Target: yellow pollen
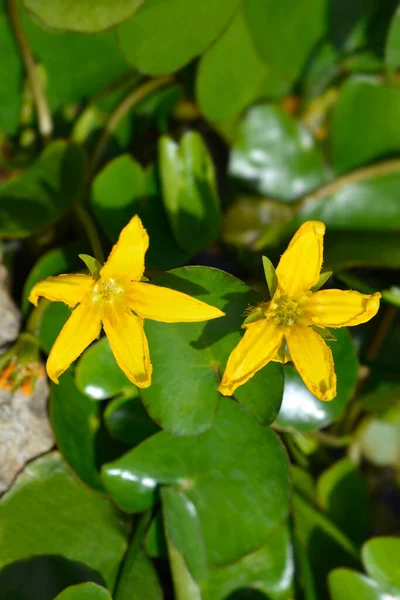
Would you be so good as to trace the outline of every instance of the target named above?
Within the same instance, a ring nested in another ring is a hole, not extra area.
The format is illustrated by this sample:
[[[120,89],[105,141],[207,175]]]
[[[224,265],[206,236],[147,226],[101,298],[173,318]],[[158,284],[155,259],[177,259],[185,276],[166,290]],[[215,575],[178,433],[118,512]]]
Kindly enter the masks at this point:
[[[124,291],[124,289],[121,285],[119,281],[112,278],[104,281],[100,279],[96,283],[93,288],[92,293],[94,303],[95,302],[106,302],[111,303],[115,301]]]
[[[300,315],[300,310],[298,302],[287,296],[282,296],[272,301],[269,309],[265,316],[274,322],[278,325],[285,326],[291,326],[298,322]]]

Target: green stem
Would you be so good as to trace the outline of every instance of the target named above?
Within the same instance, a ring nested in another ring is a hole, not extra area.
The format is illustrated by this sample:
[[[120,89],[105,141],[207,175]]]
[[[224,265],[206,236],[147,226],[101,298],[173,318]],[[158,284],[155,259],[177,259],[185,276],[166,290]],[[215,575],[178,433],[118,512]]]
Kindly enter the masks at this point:
[[[31,87],[37,113],[38,121],[38,129],[45,143],[48,143],[51,139],[53,128],[52,117],[41,80],[38,76],[35,63],[32,52],[21,24],[18,13],[17,0],[8,0],[8,10],[16,41],[19,48]]]
[[[88,210],[81,204],[79,203],[74,206],[74,210],[83,227],[90,242],[93,252],[94,256],[99,263],[104,264],[105,259],[99,236],[98,235],[97,230]]]
[[[353,439],[351,435],[349,435],[338,437],[318,430],[307,434],[318,442],[324,445],[337,448],[345,447],[351,443]]]
[[[120,122],[130,110],[139,104],[149,95],[158,89],[172,82],[172,76],[164,76],[159,78],[146,81],[128,94],[121,102],[111,114],[95,149],[89,169],[89,179],[91,179],[98,167],[111,136],[118,126]]]

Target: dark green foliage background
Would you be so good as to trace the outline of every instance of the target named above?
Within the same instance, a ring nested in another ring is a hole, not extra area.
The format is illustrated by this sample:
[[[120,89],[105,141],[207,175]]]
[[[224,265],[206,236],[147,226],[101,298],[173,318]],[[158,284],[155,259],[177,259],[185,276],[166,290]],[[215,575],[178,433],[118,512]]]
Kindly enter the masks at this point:
[[[400,14],[397,0],[76,0],[6,0],[0,3],[0,232],[3,261],[9,272],[11,292],[23,315],[23,329],[36,335],[44,359],[71,311],[64,305],[42,301],[35,310],[26,300],[34,283],[48,276],[85,270],[78,253],[104,258],[133,214],[139,214],[150,236],[145,274],[153,283],[186,292],[227,312],[223,320],[185,324],[145,323],[154,370],[152,387],[140,391],[119,371],[105,336],[91,345],[50,390],[49,415],[57,446],[28,464],[0,499],[0,600],[248,600],[383,600],[400,597],[399,557],[400,451]],[[275,265],[295,229],[307,219],[319,219],[327,223],[324,269],[335,271],[324,287],[383,293],[380,313],[368,324],[336,333],[331,346],[338,378],[338,395],[330,404],[319,401],[306,388],[292,365],[270,364],[227,399],[216,391],[229,354],[239,340],[245,310],[269,295],[260,258],[266,254]]]

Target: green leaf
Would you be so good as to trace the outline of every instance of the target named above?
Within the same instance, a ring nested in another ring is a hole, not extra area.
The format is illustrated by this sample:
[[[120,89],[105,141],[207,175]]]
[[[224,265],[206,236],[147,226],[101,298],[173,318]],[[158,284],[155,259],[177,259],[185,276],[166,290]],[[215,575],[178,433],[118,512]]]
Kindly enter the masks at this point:
[[[93,400],[103,400],[117,395],[121,393],[131,393],[135,391],[135,386],[131,383],[123,372],[118,366],[116,362],[108,341],[105,336],[93,344],[84,352],[77,365],[75,377],[78,389]]]
[[[167,3],[162,0],[147,0],[140,12],[118,28],[120,45],[130,64],[141,71],[153,75],[171,73],[179,69],[203,51],[223,30],[233,16],[239,5],[239,0],[220,0],[217,4],[212,0],[206,0],[189,4],[180,0],[171,0]]]
[[[41,27],[26,11],[21,10],[20,15],[24,32],[37,60],[46,69],[46,95],[52,110],[65,109],[65,104],[79,101],[94,94],[118,78],[126,74],[129,69],[119,48],[114,31],[106,31],[100,34],[88,35],[66,32],[67,27],[63,27],[63,32]],[[61,1],[56,0],[55,5]]]
[[[127,154],[123,154],[110,162],[96,177],[93,184],[91,204],[94,212],[100,223],[112,242],[116,242],[123,227],[127,224],[134,214],[138,214],[148,232],[150,239],[150,247],[146,256],[146,266],[151,269],[168,269],[185,264],[190,256],[177,246],[172,234],[162,202],[155,168],[145,172],[139,164]]]
[[[304,0],[301,4],[293,0],[278,3],[274,0],[246,0],[245,6],[248,22],[259,54],[275,76],[280,78],[288,91],[296,79],[300,78],[319,44],[321,39],[326,35],[326,16],[327,8],[325,0]]]
[[[163,519],[162,518],[161,512],[158,512],[151,522],[144,539],[144,544],[146,552],[150,557],[157,558],[168,558],[167,542],[165,536]]]
[[[294,492],[292,501],[293,505],[294,525],[295,532],[299,541],[306,550],[315,579],[318,592],[318,598],[326,598],[326,576],[334,567],[343,566],[353,567],[358,566],[358,553],[356,548],[343,532],[336,527],[327,517],[301,496]]]
[[[0,500],[0,569],[11,565],[11,563],[32,557],[55,555],[69,561],[78,561],[97,571],[109,587],[113,587],[126,544],[126,534],[121,523],[121,516],[110,501],[90,491],[75,479],[57,453],[51,453],[37,459],[28,465],[9,491]]]
[[[312,326],[315,332],[319,334],[324,340],[329,341],[337,341],[337,337],[328,329],[315,326]]]
[[[270,195],[288,202],[292,201],[324,183],[326,179],[324,164],[318,150],[310,133],[291,116],[278,106],[267,104],[261,104],[248,110],[235,131],[230,162],[230,172],[233,177],[242,181],[261,194]]]
[[[201,111],[210,121],[219,122],[233,120],[254,100],[268,90],[265,81],[269,69],[260,59],[255,48],[244,12],[243,7],[219,39],[206,51],[200,60],[196,84],[196,93]]]
[[[53,224],[71,207],[82,187],[85,174],[85,156],[82,149],[76,145],[60,141],[56,141],[46,148],[36,161],[19,177],[6,182],[0,189],[0,235],[4,237],[26,237],[32,235]]]
[[[317,291],[328,281],[332,274],[332,271],[326,271],[321,273],[318,281],[316,285],[312,288],[311,287],[311,291],[315,292]]]
[[[59,449],[65,461],[85,484],[97,491],[104,492],[104,488],[97,469],[96,442],[100,433],[101,417],[98,404],[92,402],[77,389],[71,372],[67,372],[61,377],[58,385],[52,384],[51,389],[50,412],[51,423]]]
[[[278,285],[278,280],[276,274],[275,268],[269,258],[262,256],[262,260],[264,272],[268,287],[271,300],[274,295]]]
[[[184,493],[171,487],[167,487],[161,490],[161,496],[166,534],[172,542],[174,546],[182,555],[191,574],[198,582],[205,578],[207,571],[207,560],[205,542],[203,538],[201,525],[198,513],[194,508],[192,503]]]
[[[353,344],[347,329],[336,329],[335,333],[337,340],[327,344],[332,350],[337,378],[337,395],[332,401],[324,402],[316,398],[306,387],[297,371],[290,365],[284,365],[285,385],[282,405],[276,421],[279,426],[287,428],[292,428],[298,431],[310,431],[324,427],[333,422],[340,414],[353,394],[358,376],[358,364]]]
[[[105,422],[110,435],[114,438],[131,445],[136,446],[152,435],[158,432],[159,428],[149,417],[140,399],[138,390],[133,389],[132,395],[119,397],[114,399],[108,404],[104,414]]]
[[[229,355],[240,339],[244,311],[248,305],[256,305],[260,298],[242,282],[222,271],[205,267],[187,267],[172,271],[153,280],[153,284],[169,287],[188,294],[222,310],[226,313],[225,317],[207,322],[169,324],[145,320],[145,328],[149,343],[151,359],[153,364],[152,386],[139,392],[152,419],[165,429],[179,435],[195,435],[210,427],[218,407],[220,398],[217,388]],[[264,424],[272,423],[279,409],[282,395],[282,368],[276,363],[270,363],[235,393],[235,398],[248,409],[255,418]]]
[[[98,279],[100,275],[100,271],[102,267],[101,263],[98,260],[91,256],[86,254],[78,254],[79,257],[84,263],[87,267],[91,275],[94,279]]]
[[[340,568],[333,571],[329,577],[329,588],[332,596],[332,600],[389,600],[387,594],[372,580],[356,572],[346,569]]]
[[[61,330],[71,314],[71,309],[66,305],[60,302],[52,302],[45,300],[41,300],[37,308],[33,311],[32,316],[35,321],[35,329],[34,333],[38,336],[41,347],[48,355]]]
[[[381,585],[383,589],[392,594],[400,594],[400,571],[398,558],[400,554],[400,539],[393,537],[377,537],[370,540],[364,544],[362,551],[362,557],[367,573]]]
[[[2,56],[0,63],[0,81],[8,83],[0,86],[0,130],[10,135],[14,135],[17,131],[20,120],[21,103],[22,65],[8,15],[4,15],[0,14],[0,56]]]
[[[56,248],[41,255],[38,261],[34,265],[25,281],[22,296],[22,310],[25,316],[33,305],[27,300],[31,290],[36,283],[48,277],[70,272],[80,268],[80,264],[78,260],[78,244],[74,243],[61,248]]]
[[[389,77],[393,77],[395,73],[396,69],[398,69],[400,65],[400,13],[398,8],[391,22],[390,28],[387,36],[385,50],[385,60],[386,70]]]
[[[289,478],[287,456],[274,432],[254,422],[240,406],[223,397],[220,409],[210,430],[197,436],[177,437],[163,431],[150,438],[118,460],[103,467],[103,481],[115,500],[124,510],[138,512],[153,505],[157,499],[157,488],[161,485],[171,486],[192,505],[192,516],[199,524],[206,551],[207,565],[211,568],[228,564],[264,545],[273,531],[285,518],[288,510]],[[183,535],[179,520],[168,521],[169,532],[175,539],[181,539]],[[176,526],[178,530],[170,530]]]
[[[330,468],[323,472],[318,481],[318,500],[321,507],[332,521],[358,546],[365,540],[371,528],[371,517],[368,494],[367,483],[361,471],[347,457],[333,464]]]
[[[179,145],[171,138],[162,135],[159,144],[160,172],[164,204],[173,232],[178,243],[187,253],[194,254],[214,242],[218,236],[220,228],[220,213],[214,166],[212,160],[200,134],[192,130],[183,135]]]
[[[333,162],[337,170],[342,173],[394,153],[398,153],[400,149],[400,88],[392,86],[383,85],[378,78],[362,76],[353,76],[347,80],[343,87],[338,101],[333,112],[332,133],[331,141],[332,145]],[[381,212],[382,215],[389,214],[387,210]]]
[[[57,600],[82,600],[83,597],[86,600],[112,600],[111,596],[107,590],[91,582],[81,584],[72,586],[66,589],[54,599]]]
[[[233,597],[233,592],[240,589],[256,589],[270,600],[288,600],[293,597],[293,584],[294,564],[290,536],[286,527],[280,527],[262,548],[225,567],[212,570],[208,578],[201,586],[203,600],[224,600]]]
[[[122,571],[118,580],[117,588],[114,596],[114,600],[163,600],[163,591],[158,580],[157,572],[151,561],[141,549],[137,547],[134,539],[129,548],[123,564]]]
[[[380,232],[370,230],[365,232],[366,226],[363,230],[331,231],[326,234],[324,256],[325,265],[335,270],[354,267],[372,266],[392,268],[400,268],[400,247],[398,243],[399,232],[386,229]],[[356,223],[358,215],[365,214],[372,206],[372,202],[376,202],[376,196],[374,192],[380,193],[379,187],[372,186],[368,191],[368,202],[362,202],[353,221],[353,227],[359,227]],[[385,199],[385,204],[392,201],[392,192],[387,193],[387,187],[381,185]],[[386,219],[381,216],[387,213],[380,212],[379,222],[385,224]],[[395,186],[393,181],[392,189],[394,193]],[[392,208],[396,209],[394,202]],[[353,205],[354,197],[351,201]]]
[[[95,33],[110,28],[132,16],[142,5],[146,0],[115,0],[112,5],[106,0],[82,0],[77,3],[66,0],[55,0],[50,3],[44,3],[40,0],[23,0],[26,9],[32,13],[47,26],[57,29],[89,33]]]

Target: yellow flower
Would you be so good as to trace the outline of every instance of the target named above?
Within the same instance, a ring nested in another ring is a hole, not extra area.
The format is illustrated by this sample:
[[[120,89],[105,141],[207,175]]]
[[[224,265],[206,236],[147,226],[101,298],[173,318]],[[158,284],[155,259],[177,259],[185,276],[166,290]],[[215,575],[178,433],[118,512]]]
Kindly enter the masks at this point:
[[[150,386],[152,367],[143,322],[145,318],[165,322],[197,322],[225,316],[220,310],[180,292],[141,281],[144,271],[144,258],[150,241],[139,217],[134,216],[121,233],[118,241],[113,248],[107,261],[101,269],[97,280],[91,276],[82,274],[66,274],[48,278],[36,284],[30,294],[29,299],[35,306],[41,296],[54,301],[62,301],[72,308],[76,307],[61,331],[50,352],[46,366],[49,377],[57,384],[58,378],[92,341],[98,337],[103,326],[115,358],[120,368],[133,383],[142,388]]]
[[[336,394],[336,378],[331,350],[314,328],[317,327],[323,334],[323,328],[330,327],[335,328],[361,324],[372,318],[378,311],[380,300],[380,294],[367,295],[352,291],[330,290],[317,291],[313,293],[312,288],[318,283],[323,257],[323,238],[325,231],[324,223],[317,221],[308,221],[301,226],[292,239],[287,249],[282,256],[276,270],[277,288],[270,302],[261,303],[254,313],[256,321],[245,323],[246,331],[243,337],[230,356],[219,389],[223,395],[232,395],[236,388],[244,384],[259,370],[272,360],[286,362],[287,356],[285,349],[287,343],[291,358],[304,382],[311,392],[320,399],[327,401],[333,399]]]

